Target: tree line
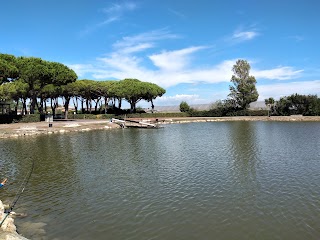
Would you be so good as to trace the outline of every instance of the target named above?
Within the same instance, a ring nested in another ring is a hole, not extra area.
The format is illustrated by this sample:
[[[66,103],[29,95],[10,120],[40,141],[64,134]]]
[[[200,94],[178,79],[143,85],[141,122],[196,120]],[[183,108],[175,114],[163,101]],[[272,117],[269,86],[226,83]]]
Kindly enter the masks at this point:
[[[95,112],[104,105],[104,112],[106,113],[111,101],[111,108],[121,109],[122,100],[127,101],[130,105],[130,112],[135,112],[137,103],[141,100],[150,101],[152,110],[154,109],[154,99],[163,95],[167,91],[155,84],[130,78],[118,81],[117,80],[97,81],[85,79],[81,80],[77,80],[78,77],[74,71],[63,64],[56,62],[52,62],[33,57],[17,57],[7,54],[0,54],[0,100],[5,101],[13,101],[15,105],[14,110],[15,114],[17,114],[19,104],[22,103],[22,114],[28,114],[27,102],[29,105],[29,113],[33,115],[37,109],[40,114],[46,113],[48,109],[51,109],[54,115],[60,98],[62,102],[65,110],[65,117],[67,118],[70,103],[72,100],[76,111],[87,112],[91,112],[93,108],[93,103],[95,103],[94,108]]]
[[[272,98],[265,99],[265,103],[268,107],[270,112],[270,115],[280,115],[284,116],[293,115],[320,116],[320,98],[315,95],[301,95],[296,93],[289,96],[282,97],[277,101],[276,101]]]

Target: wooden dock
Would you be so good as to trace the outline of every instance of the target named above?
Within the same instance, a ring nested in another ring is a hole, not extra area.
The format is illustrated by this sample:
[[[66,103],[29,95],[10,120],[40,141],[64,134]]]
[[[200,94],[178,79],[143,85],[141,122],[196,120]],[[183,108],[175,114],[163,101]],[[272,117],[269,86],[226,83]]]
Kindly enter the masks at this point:
[[[159,128],[159,126],[158,124],[148,123],[144,121],[133,120],[125,119],[120,119],[112,118],[111,121],[119,125],[123,128]]]

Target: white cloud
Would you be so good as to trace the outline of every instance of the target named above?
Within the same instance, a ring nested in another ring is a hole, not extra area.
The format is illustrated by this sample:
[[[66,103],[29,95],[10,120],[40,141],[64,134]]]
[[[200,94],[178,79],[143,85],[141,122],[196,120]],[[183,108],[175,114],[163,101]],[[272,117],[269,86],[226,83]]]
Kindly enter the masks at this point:
[[[104,78],[108,77],[123,78],[123,76],[130,77],[127,75],[131,75],[134,78],[138,78],[134,76],[136,75],[140,75],[142,70],[139,64],[142,60],[139,58],[134,56],[124,55],[120,53],[114,52],[109,56],[97,59],[99,62],[100,68],[104,70],[99,73],[99,75],[95,74],[94,76],[97,78]]]
[[[66,64],[67,66],[75,71],[78,76],[79,77],[83,77],[85,74],[94,72],[98,69],[94,69],[96,68],[91,64]]]
[[[191,54],[207,47],[202,46],[199,46],[197,47],[191,47],[179,50],[173,51],[163,51],[162,53],[158,54],[151,55],[148,57],[152,60],[153,64],[159,68],[164,71],[171,71],[169,72],[181,70],[188,66]]]
[[[276,99],[277,100],[281,97],[286,96],[297,93],[300,94],[306,95],[311,94],[317,94],[319,97],[320,91],[320,80],[315,80],[311,81],[304,81],[285,83],[280,83],[264,85],[257,85],[257,89],[259,94],[259,100],[261,101],[267,98],[272,97]]]
[[[256,77],[256,79],[261,78],[265,79],[284,80],[292,79],[297,77],[304,71],[302,70],[294,70],[294,68],[292,67],[287,66],[283,67],[279,67],[271,69],[265,70],[257,70],[253,69],[251,72],[252,75]]]
[[[113,3],[110,7],[102,9],[103,12],[106,13],[107,17],[107,19],[103,21],[96,25],[100,26],[108,24],[118,20],[121,19],[121,18],[125,12],[136,10],[137,6],[135,3],[129,2],[125,2],[121,4],[117,4]]]
[[[100,26],[106,25],[119,20],[119,16],[112,16],[110,17],[109,17],[105,20],[99,23],[95,26],[95,28],[102,27]]]
[[[210,83],[229,82],[232,74],[231,69],[236,60],[232,60],[224,61],[219,64],[206,68],[194,68],[187,69],[185,68],[175,70],[177,71],[155,70],[147,69],[140,64],[143,59],[133,56],[125,56],[117,53],[113,53],[108,57],[98,58],[95,67],[91,65],[83,65],[79,64],[75,65],[68,65],[83,76],[83,73],[91,73],[97,79],[118,78],[116,79],[133,78],[137,78],[141,80],[155,83],[163,87],[169,87],[177,85],[181,83],[199,83],[203,82]],[[180,66],[184,64],[176,64]],[[76,69],[72,67],[76,65]]]
[[[153,64],[161,69],[155,70],[144,67],[143,62],[144,59],[136,56],[128,55],[116,52],[111,53],[109,56],[98,58],[94,64],[84,65],[80,64],[68,65],[73,69],[82,77],[85,73],[91,73],[94,78],[99,79],[103,79],[114,78],[118,79],[131,78],[136,78],[141,80],[155,83],[163,87],[169,87],[184,83],[214,83],[229,82],[231,78],[232,74],[231,70],[236,61],[236,59],[225,60],[215,65],[204,67],[196,67],[188,66],[188,59],[193,52],[190,48],[186,48],[177,51],[167,52],[164,55],[160,54],[153,55]],[[281,67],[283,68],[278,68],[263,70],[257,70],[253,69],[251,72],[257,79],[262,78],[279,80],[296,78],[303,70],[295,70],[291,67]],[[169,59],[178,54],[179,56],[173,61],[165,61]],[[201,46],[198,47],[200,50]]]
[[[235,40],[243,41],[248,40],[250,40],[258,36],[259,34],[258,32],[254,31],[243,31],[241,32],[235,32],[232,37]]]
[[[197,65],[197,60],[196,55],[205,49],[210,49],[210,47],[201,45],[172,50],[170,51],[165,49],[160,52],[157,48],[159,42],[180,38],[180,36],[172,33],[167,29],[159,29],[152,31],[146,32],[131,36],[126,36],[113,44],[113,50],[92,62],[88,64],[72,64],[68,66],[75,70],[79,77],[99,79],[114,79],[135,78],[145,81],[155,83],[162,87],[167,88],[181,84],[200,84],[204,83],[208,84],[225,83],[227,88],[215,92],[213,87],[212,93],[206,93],[202,92],[201,94],[209,97],[211,99],[202,98],[197,94],[179,94],[172,96],[166,95],[156,99],[155,103],[158,105],[179,105],[182,101],[186,101],[190,104],[202,104],[211,102],[220,99],[226,99],[229,92],[227,86],[230,81],[232,74],[232,68],[238,58],[223,60],[213,65]],[[320,80],[310,81],[301,81],[289,82],[290,79],[294,79],[301,76],[304,70],[295,68],[291,66],[279,66],[267,69],[258,69],[254,67],[255,62],[248,59],[251,65],[251,75],[255,76],[258,81],[257,87],[259,94],[259,101],[271,97],[278,99],[282,96],[287,96],[294,93],[305,94],[320,94]],[[234,40],[242,41],[252,39],[260,34],[255,31],[239,31],[234,34]],[[270,80],[268,85],[260,85],[260,79]],[[274,83],[274,80],[287,80],[285,83],[281,82]]]
[[[151,43],[138,43],[135,45],[133,45],[125,47],[121,49],[121,47],[118,51],[118,52],[122,52],[124,54],[130,54],[143,51],[147,49],[152,48],[154,45]]]
[[[138,44],[148,43],[151,44],[153,43],[161,40],[172,39],[180,38],[180,36],[175,34],[173,34],[166,29],[157,29],[157,30],[146,32],[132,36],[128,36],[124,37],[119,41],[118,41],[112,46],[117,50],[134,46]]]
[[[111,6],[107,8],[104,8],[103,11],[108,14],[119,14],[125,11],[131,11],[135,9],[136,9],[137,5],[135,3],[129,2],[125,2],[121,4],[114,4],[116,3],[111,4]]]
[[[176,94],[178,95],[170,96],[163,96],[159,98],[156,99],[155,102],[156,105],[165,106],[165,105],[170,106],[179,105],[182,101],[186,101],[189,104],[199,104],[207,101],[205,99],[201,99],[199,95],[195,94],[190,95],[186,94]]]
[[[91,75],[94,79],[113,79],[136,78],[141,80],[155,83],[165,88],[171,87],[184,83],[190,83],[194,84],[205,83],[211,84],[225,82],[229,82],[232,75],[232,68],[237,59],[228,59],[215,64],[204,66],[199,66],[196,64],[197,60],[194,54],[210,47],[206,46],[195,46],[178,49],[172,51],[164,50],[160,53],[155,51],[147,56],[144,56],[140,53],[146,50],[152,51],[156,47],[158,42],[161,41],[179,37],[166,29],[162,29],[125,37],[113,44],[113,51],[98,58],[93,62],[89,64],[80,64],[68,65],[77,72],[79,76]],[[255,69],[253,66],[251,73],[258,79],[284,80],[296,78],[304,70],[297,70],[289,66],[277,67],[269,69]]]
[[[80,35],[83,36],[92,32],[105,25],[107,25],[120,20],[125,13],[126,12],[135,10],[138,6],[134,3],[130,2],[125,2],[121,4],[111,4],[111,6],[107,8],[105,8],[101,10],[106,16],[104,20],[98,23],[91,25],[86,26],[85,29],[80,32]]]

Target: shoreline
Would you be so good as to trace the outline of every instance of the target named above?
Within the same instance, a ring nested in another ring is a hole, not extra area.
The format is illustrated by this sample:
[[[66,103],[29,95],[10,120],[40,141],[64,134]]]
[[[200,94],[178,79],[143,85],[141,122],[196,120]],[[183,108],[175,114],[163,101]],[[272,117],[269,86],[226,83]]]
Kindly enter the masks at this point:
[[[28,239],[18,234],[16,226],[14,222],[15,211],[8,214],[4,212],[5,208],[5,206],[0,199],[0,220],[2,224],[0,230],[0,239],[22,240],[28,240]]]
[[[0,139],[14,138],[50,134],[62,134],[72,132],[84,132],[94,130],[111,130],[120,128],[120,126],[115,123],[110,122],[108,119],[102,120],[89,120],[79,120],[57,121],[51,122],[52,127],[49,127],[49,122],[23,123],[0,124]],[[226,117],[185,117],[181,118],[177,117],[169,118],[157,118],[159,124],[191,123],[194,122],[216,122],[239,121],[253,121],[286,122],[320,122],[320,116],[309,116],[294,115],[290,116],[248,116]],[[135,119],[137,120],[155,123],[157,119],[153,117],[144,119],[138,118]]]

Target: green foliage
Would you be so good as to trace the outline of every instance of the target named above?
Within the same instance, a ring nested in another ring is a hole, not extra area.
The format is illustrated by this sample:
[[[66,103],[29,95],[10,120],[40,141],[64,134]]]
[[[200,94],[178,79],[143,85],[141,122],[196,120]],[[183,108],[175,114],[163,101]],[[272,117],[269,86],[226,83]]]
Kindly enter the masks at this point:
[[[48,62],[41,59],[42,58],[26,57],[19,57],[17,60],[17,64],[19,71],[19,76],[23,81],[27,83],[30,89],[30,91],[35,92],[39,91],[45,85],[50,83],[50,78],[52,77],[52,73]]]
[[[271,105],[275,104],[275,102],[274,98],[270,97],[271,98],[265,99],[265,104],[267,105]]]
[[[180,112],[186,112],[190,111],[190,107],[187,102],[183,101],[182,101],[179,106]]]
[[[152,109],[154,109],[153,100],[160,96],[162,96],[165,92],[165,90],[157,85],[152,83],[144,82],[139,81],[141,80],[135,79],[125,79],[116,83],[112,83],[111,90],[109,95],[114,97],[118,99],[120,98],[124,98],[130,105],[130,112],[136,112],[136,105],[139,101],[143,99],[152,103]]]
[[[141,81],[137,79],[126,79],[118,81],[104,81],[82,80],[76,81],[77,77],[76,73],[71,69],[61,63],[45,61],[40,58],[30,57],[16,57],[12,55],[4,54],[0,54],[0,100],[15,100],[15,109],[22,105],[23,113],[27,113],[27,101],[29,104],[31,115],[37,111],[43,113],[46,108],[49,101],[52,112],[54,112],[58,105],[58,98],[62,98],[64,103],[65,111],[67,114],[70,100],[74,97],[74,103],[77,111],[78,109],[78,101],[80,100],[82,109],[86,104],[87,112],[91,112],[92,102],[95,102],[95,112],[98,112],[98,106],[101,112],[101,101],[104,97],[104,112],[106,113],[109,108],[108,104],[111,99],[115,110],[115,101],[118,101],[118,108],[121,113],[121,102],[123,98],[131,104],[130,112],[136,112],[136,104],[143,99],[151,103],[152,109],[154,109],[153,100],[163,95],[166,91],[155,84]],[[65,114],[66,118],[69,115]]]
[[[268,111],[266,110],[251,110],[245,109],[247,110],[242,110],[232,111],[227,113],[226,116],[268,116]]]
[[[182,112],[178,113],[145,113],[137,114],[139,113],[128,114],[120,116],[117,117],[121,118],[125,118],[123,117],[132,118],[165,118],[182,117],[187,117],[190,115],[186,112]]]
[[[141,100],[142,100],[146,93],[146,88],[145,90],[144,85],[140,80],[136,79],[125,79],[120,81],[120,85],[123,96],[125,99],[125,100],[129,102],[131,107],[130,106],[131,112],[135,112],[136,110],[136,104]]]
[[[188,112],[190,117],[219,117],[238,116],[268,116],[268,111],[266,110],[238,110],[234,109],[234,110],[229,109],[229,111],[224,111],[218,108],[217,108],[206,111],[198,111]]]
[[[253,102],[257,100],[259,95],[256,89],[256,80],[254,76],[249,75],[250,71],[250,67],[249,63],[245,60],[237,60],[236,64],[234,65],[232,70],[234,74],[231,79],[233,86],[229,86],[230,90],[230,92],[229,96],[235,103],[237,108],[243,109],[247,109],[248,108],[250,103]]]
[[[275,102],[274,98],[270,97],[271,98],[265,99],[265,103],[268,108],[268,114],[270,117],[270,113],[269,113],[271,110],[271,114],[272,116],[275,112]]]
[[[60,63],[54,62],[48,62],[49,68],[51,72],[51,76],[50,83],[56,86],[62,86],[76,81],[77,77],[76,73],[71,69],[64,65]]]
[[[317,97],[317,95],[306,95],[292,94],[292,95],[280,98],[280,100],[275,102],[275,110],[278,115],[282,115],[286,116],[295,114],[304,115],[315,116],[319,116],[320,114],[320,98]]]
[[[312,116],[320,116],[320,98],[317,98],[319,97],[313,95],[313,96],[310,97],[309,100],[308,106],[306,107],[306,111],[305,115]]]
[[[143,99],[151,103],[152,112],[154,109],[154,107],[153,100],[157,98],[158,97],[160,97],[166,93],[166,90],[153,83],[151,83],[145,82],[143,88],[144,86],[144,94]]]
[[[16,65],[16,57],[12,55],[6,54],[1,54],[0,52],[0,85],[7,82],[11,81],[19,77],[19,71]]]
[[[31,115],[26,115],[22,116],[22,118],[18,121],[21,122],[25,123],[34,122],[40,122],[40,114],[29,114]]]

